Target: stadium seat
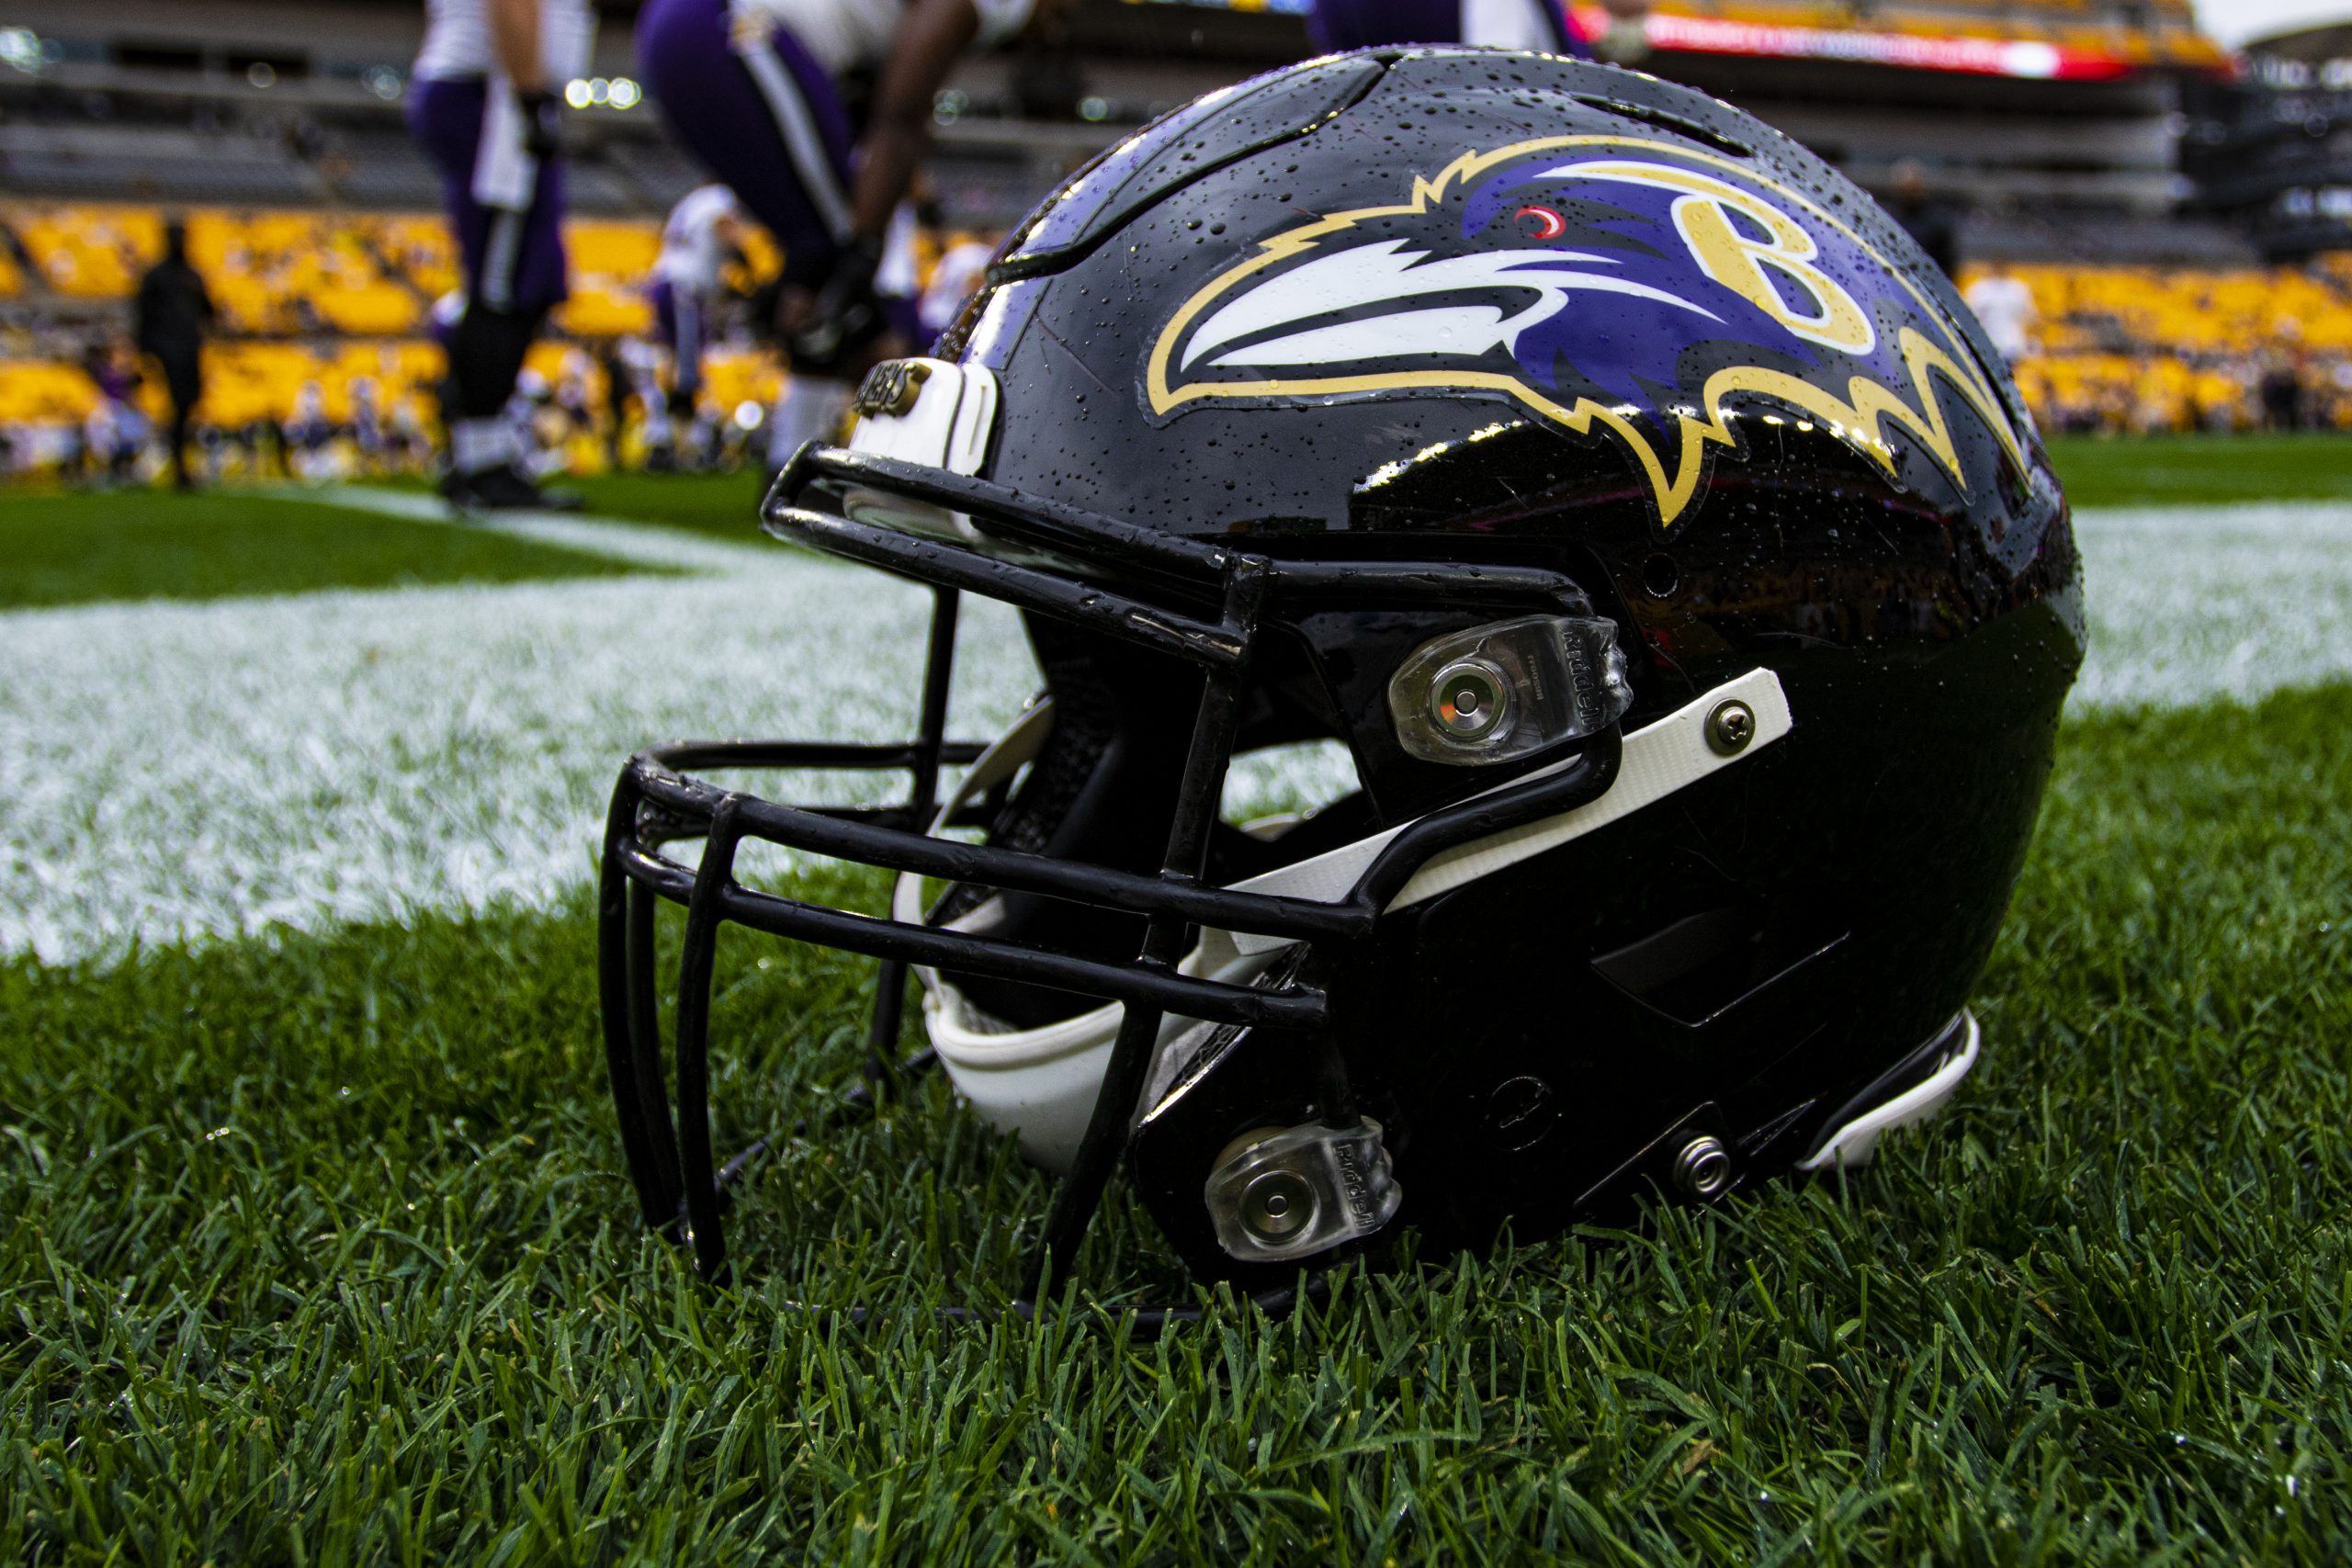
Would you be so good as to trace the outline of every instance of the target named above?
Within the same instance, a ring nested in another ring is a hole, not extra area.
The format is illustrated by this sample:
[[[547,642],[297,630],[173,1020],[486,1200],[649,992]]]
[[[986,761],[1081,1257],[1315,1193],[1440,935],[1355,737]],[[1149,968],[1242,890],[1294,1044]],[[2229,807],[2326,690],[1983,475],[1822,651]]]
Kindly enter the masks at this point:
[[[661,244],[658,227],[640,222],[594,220],[575,220],[565,226],[571,297],[557,313],[557,325],[565,332],[583,337],[608,337],[643,333],[651,330],[652,315],[645,293]]]
[[[2028,284],[2035,303],[2035,354],[2018,367],[2020,383],[2040,417],[2056,428],[2145,431],[2243,427],[2256,421],[2256,385],[2270,363],[2295,364],[2305,385],[2332,393],[2335,366],[2352,362],[2352,263],[2334,259],[2305,267],[2209,268],[2034,265],[2000,268]],[[1992,268],[1968,267],[1961,275],[1963,288]]]

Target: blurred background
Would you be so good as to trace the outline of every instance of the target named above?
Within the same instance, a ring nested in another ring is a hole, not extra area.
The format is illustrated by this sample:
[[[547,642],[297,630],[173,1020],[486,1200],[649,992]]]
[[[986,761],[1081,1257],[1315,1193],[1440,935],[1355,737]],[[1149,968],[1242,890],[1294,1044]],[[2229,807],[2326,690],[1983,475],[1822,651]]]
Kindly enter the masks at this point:
[[[1641,22],[1645,69],[1724,96],[1799,138],[1885,200],[1953,272],[2017,370],[2046,428],[2077,434],[2352,428],[2352,5],[2172,0],[1660,0]],[[15,0],[0,30],[0,470],[16,482],[162,483],[164,391],[131,348],[131,296],[175,219],[218,310],[194,432],[203,479],[340,479],[429,472],[438,441],[444,356],[433,328],[457,275],[435,177],[404,130],[401,108],[424,26],[422,0]],[[686,429],[647,433],[676,375],[654,339],[649,290],[665,215],[706,177],[668,138],[630,59],[634,3],[603,0],[590,73],[567,82],[571,296],[532,352],[513,413],[540,476],[645,467],[755,465],[783,373],[752,326],[749,299],[779,265],[775,246],[752,230],[730,262]],[[1045,38],[959,65],[939,94],[911,246],[930,321],[945,319],[997,235],[1065,174],[1123,132],[1213,86],[1309,54],[1304,0],[1080,0]]]

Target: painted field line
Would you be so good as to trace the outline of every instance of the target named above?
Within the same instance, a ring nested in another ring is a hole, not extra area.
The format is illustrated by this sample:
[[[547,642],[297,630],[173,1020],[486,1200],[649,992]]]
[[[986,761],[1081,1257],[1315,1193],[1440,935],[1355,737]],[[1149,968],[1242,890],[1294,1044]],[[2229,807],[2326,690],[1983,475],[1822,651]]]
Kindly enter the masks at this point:
[[[60,959],[107,953],[130,940],[248,933],[279,922],[306,926],[514,898],[543,905],[585,879],[602,806],[623,758],[643,745],[680,736],[804,736],[845,739],[911,734],[929,594],[876,573],[851,573],[780,548],[762,568],[707,577],[594,579],[179,604],[101,604],[0,615],[0,948]],[[992,736],[1035,690],[1035,677],[1010,611],[976,604],[967,615],[956,723],[960,735]],[[879,799],[882,783],[799,778],[773,784],[810,798]]]
[[[2352,502],[2294,502],[2226,506],[2085,509],[2075,519],[2085,568],[2091,652],[2072,699],[2072,706],[2182,705],[2222,698],[2251,700],[2279,688],[2308,685],[2352,675]]]
[[[439,497],[429,492],[354,484],[317,486],[274,486],[254,491],[273,498],[300,500],[413,522],[482,529],[586,553],[662,569],[709,571],[738,570],[791,553],[787,547],[757,534],[751,504],[746,502],[744,540],[739,545],[676,529],[615,517],[504,511],[458,517]]]

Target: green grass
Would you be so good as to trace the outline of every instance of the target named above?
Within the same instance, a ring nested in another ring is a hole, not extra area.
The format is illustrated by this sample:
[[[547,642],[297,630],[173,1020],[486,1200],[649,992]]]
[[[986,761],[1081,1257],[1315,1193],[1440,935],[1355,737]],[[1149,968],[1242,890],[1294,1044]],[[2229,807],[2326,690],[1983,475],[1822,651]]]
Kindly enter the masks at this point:
[[[2077,506],[2209,503],[2300,499],[2352,500],[2352,435],[2315,434],[2130,438],[2061,437],[2051,442],[2052,456],[2069,495]],[[566,481],[584,493],[592,512],[657,523],[740,541],[757,540],[756,512],[762,493],[757,475],[748,471],[732,475],[613,474]]]
[[[732,474],[675,475],[614,473],[563,481],[582,493],[593,513],[651,522],[746,544],[768,543],[758,528],[758,508],[763,494],[759,472],[749,469]]]
[[[550,487],[580,493],[589,514],[665,525],[739,543],[766,543],[758,527],[758,509],[764,493],[760,472],[752,468],[731,473],[671,474],[624,471],[552,479]],[[398,477],[371,479],[364,482],[381,488],[424,491],[429,487],[420,479]]]
[[[755,1551],[823,1561],[1805,1562],[2343,1561],[2352,1541],[2352,687],[2209,710],[2099,717],[2070,726],[2043,829],[1981,997],[1987,1055],[1955,1114],[1849,1180],[1780,1186],[1730,1208],[1344,1286],[1331,1306],[1278,1325],[1240,1310],[1148,1343],[1104,1316],[959,1327],[931,1315],[944,1300],[1001,1300],[1046,1190],[929,1088],[883,1121],[768,1165],[737,1205],[742,1286],[711,1293],[636,1230],[603,1091],[586,912],[451,919],[141,956],[110,971],[0,967],[0,1559],[34,1562],[741,1561]],[[723,1149],[779,1122],[854,1060],[859,974],[846,960],[738,937],[723,948],[717,1092]],[[1126,1290],[1165,1275],[1148,1224],[1115,1212],[1091,1247],[1088,1277]],[[862,1328],[793,1303],[876,1306]]]
[[[2061,437],[2050,442],[2053,460],[2074,504],[2102,506],[2352,498],[2352,436],[2331,434],[2174,436],[2134,438]]]
[[[160,598],[199,600],[228,596],[459,582],[494,582],[643,571],[641,567],[481,528],[412,522],[286,497],[126,491],[0,498],[0,608],[23,608],[109,600]]]

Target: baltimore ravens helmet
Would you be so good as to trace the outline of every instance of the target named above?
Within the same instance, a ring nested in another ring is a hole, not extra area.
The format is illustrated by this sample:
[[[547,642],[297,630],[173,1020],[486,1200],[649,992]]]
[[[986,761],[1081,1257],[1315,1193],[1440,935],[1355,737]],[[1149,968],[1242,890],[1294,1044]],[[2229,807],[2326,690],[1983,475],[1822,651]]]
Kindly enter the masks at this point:
[[[602,999],[613,1091],[643,1212],[716,1274],[726,1260],[707,1084],[712,945],[728,924],[879,959],[872,1046],[894,1057],[913,970],[928,1050],[973,1112],[1061,1178],[1038,1258],[1060,1280],[1119,1166],[1193,1274],[1274,1300],[1336,1259],[1381,1257],[1409,1230],[1426,1255],[1622,1214],[1645,1194],[1710,1204],[1774,1174],[1861,1162],[1885,1130],[1939,1109],[1978,1058],[1968,1002],[2028,845],[2083,631],[2067,503],[2006,368],[1947,280],[1863,192],[1781,134],[1704,96],[1624,71],[1545,56],[1430,47],[1325,57],[1209,95],[1102,153],[1012,231],[936,356],[888,362],[865,381],[848,446],[804,447],[764,502],[775,536],[930,585],[936,606],[917,733],[901,744],[675,743],[632,759],[613,798],[602,866]],[[985,746],[944,734],[959,594],[1017,605],[1045,681],[1044,698]],[[1295,819],[1226,821],[1223,784],[1236,754],[1318,739],[1345,747],[1358,787]],[[890,908],[855,912],[739,881],[737,848],[752,840],[896,872]],[[910,784],[888,808],[781,805],[699,775],[745,768],[892,770]],[[684,906],[672,1101],[654,978],[658,902]]]

